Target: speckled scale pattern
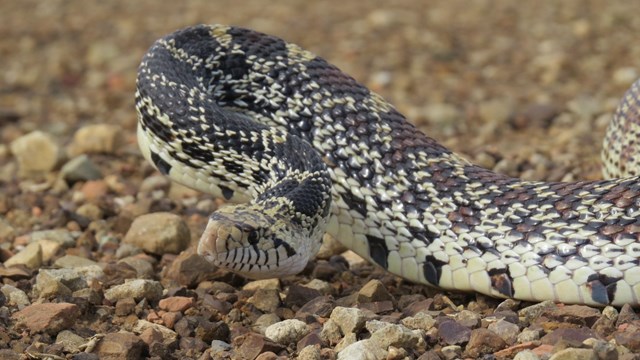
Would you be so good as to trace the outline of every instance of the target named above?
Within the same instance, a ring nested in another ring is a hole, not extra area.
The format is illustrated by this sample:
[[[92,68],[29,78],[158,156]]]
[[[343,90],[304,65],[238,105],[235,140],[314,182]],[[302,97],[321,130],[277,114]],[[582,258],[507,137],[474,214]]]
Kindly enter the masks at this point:
[[[419,131],[389,103],[319,57],[283,40],[246,29],[217,25],[186,28],[158,41],[143,60],[138,81],[137,107],[140,114],[139,139],[143,155],[178,182],[237,202],[289,198],[306,224],[327,225],[312,232],[316,242],[318,233],[326,232],[363,257],[408,280],[438,287],[534,301],[546,300],[597,305],[640,303],[640,184],[637,177],[592,182],[554,183],[523,181],[476,167]],[[630,129],[619,120],[637,118],[640,88],[637,82],[624,98],[612,127]],[[278,235],[278,241],[289,242],[294,250],[316,249],[318,245],[294,243],[301,237],[287,229],[287,238]],[[615,157],[628,151],[613,149],[606,157],[608,163],[616,163]],[[330,188],[331,206],[319,209],[330,201],[320,191]],[[187,111],[175,104],[188,101]],[[619,135],[608,134],[610,141]]]

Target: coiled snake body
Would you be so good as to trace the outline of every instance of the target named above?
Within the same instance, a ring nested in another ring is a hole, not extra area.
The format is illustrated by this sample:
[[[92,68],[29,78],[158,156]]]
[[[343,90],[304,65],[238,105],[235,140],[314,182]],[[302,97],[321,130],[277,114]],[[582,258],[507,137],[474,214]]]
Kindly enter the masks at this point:
[[[316,55],[275,37],[236,27],[202,25],[180,30],[157,41],[146,54],[138,71],[136,102],[139,117],[138,140],[144,156],[161,172],[186,185],[241,204],[220,209],[212,214],[197,251],[215,264],[253,278],[274,277],[298,273],[317,251],[326,232],[363,257],[408,280],[444,288],[533,301],[550,300],[598,305],[640,303],[640,184],[637,177],[567,183],[521,181],[474,166],[414,128],[392,105]],[[620,130],[637,134],[640,86],[637,82],[627,93],[608,132],[605,156],[608,176],[633,176],[633,157],[620,137]],[[632,173],[622,175],[616,168],[625,168]]]

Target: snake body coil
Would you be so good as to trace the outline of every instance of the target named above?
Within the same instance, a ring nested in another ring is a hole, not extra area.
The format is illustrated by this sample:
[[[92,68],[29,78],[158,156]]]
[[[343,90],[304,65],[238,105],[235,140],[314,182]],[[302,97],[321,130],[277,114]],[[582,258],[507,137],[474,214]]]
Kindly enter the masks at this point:
[[[637,177],[573,183],[525,182],[472,165],[415,128],[394,107],[323,59],[281,39],[238,27],[201,25],[181,30],[157,41],[145,56],[139,69],[136,103],[139,116],[138,137],[143,154],[158,170],[185,185],[241,204],[220,209],[212,215],[197,250],[215,264],[254,278],[282,276],[300,272],[317,250],[325,232],[365,258],[406,279],[438,287],[534,301],[546,300],[601,305],[640,304],[640,183]],[[611,129],[627,129],[637,122],[640,88],[637,82],[624,98]],[[629,163],[628,150],[618,140],[618,133],[610,131],[607,138],[615,143],[605,155],[608,175],[618,175],[617,169]]]

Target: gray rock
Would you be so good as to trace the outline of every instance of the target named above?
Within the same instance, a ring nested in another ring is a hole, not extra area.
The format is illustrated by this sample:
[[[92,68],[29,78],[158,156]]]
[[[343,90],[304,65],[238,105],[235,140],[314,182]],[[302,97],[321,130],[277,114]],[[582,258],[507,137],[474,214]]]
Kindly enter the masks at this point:
[[[483,328],[479,328],[473,330],[465,350],[465,356],[473,358],[479,358],[481,355],[494,353],[506,347],[507,345],[504,340],[490,330]]]
[[[247,302],[252,304],[258,309],[266,313],[274,313],[279,306],[281,302],[278,290],[272,289],[260,289],[255,291],[254,295],[247,300]]]
[[[338,342],[334,348],[334,352],[338,353],[344,349],[345,348],[356,342],[357,340],[356,334],[352,333],[348,333]]]
[[[57,334],[55,344],[63,344],[64,351],[72,353],[76,353],[80,352],[80,346],[84,344],[87,341],[82,337],[69,330],[64,330]]]
[[[517,342],[521,343],[539,340],[542,334],[542,330],[538,329],[532,329],[524,328],[517,336]]]
[[[338,326],[343,334],[352,333],[356,333],[362,329],[369,318],[364,311],[356,308],[351,308],[337,306],[332,312],[329,318],[334,321]]]
[[[337,359],[340,360],[382,360],[387,358],[387,351],[379,346],[369,339],[357,341],[351,344],[342,349],[338,354]]]
[[[509,99],[493,99],[487,101],[481,102],[478,106],[478,113],[481,119],[486,123],[495,123],[504,124],[513,114],[513,102]]]
[[[321,353],[319,347],[311,345],[304,347],[299,353],[297,359],[300,360],[321,360],[322,358]]]
[[[54,263],[54,266],[60,268],[75,268],[89,266],[93,266],[97,265],[97,262],[83,257],[72,255],[64,255],[56,260]]]
[[[411,329],[419,329],[425,331],[425,332],[433,328],[437,321],[430,315],[423,312],[418,312],[417,314],[411,317],[407,317],[401,320],[402,324],[407,327]]]
[[[267,313],[258,317],[255,321],[252,327],[254,331],[258,332],[264,335],[266,328],[272,325],[281,321],[280,317],[273,313]]]
[[[177,340],[178,334],[174,331],[162,325],[153,323],[145,320],[138,320],[133,327],[132,331],[137,334],[141,334],[148,329],[152,329],[158,332],[162,335],[163,343],[166,344],[170,344]]]
[[[365,322],[365,329],[371,334],[389,325],[391,323],[374,319]]]
[[[438,332],[440,337],[446,344],[453,345],[462,344],[469,341],[471,334],[471,329],[460,324],[453,320],[447,320],[440,323],[438,327]]]
[[[596,352],[592,349],[568,348],[566,348],[557,352],[551,356],[550,360],[599,360]]]
[[[593,338],[583,340],[583,344],[593,349],[596,353],[599,359],[606,360],[613,360],[618,358],[620,354],[618,354],[617,350],[615,345],[606,341]]]
[[[401,325],[391,324],[387,324],[387,325],[372,333],[371,338],[370,339],[375,342],[381,347],[385,349],[391,346],[402,348],[415,348],[422,338],[420,331],[411,330]]]
[[[630,86],[638,77],[638,70],[634,67],[622,67],[616,69],[613,73],[613,80],[616,85],[625,86]]]
[[[522,309],[518,313],[519,317],[524,317],[526,322],[529,323],[534,319],[538,317],[546,310],[557,308],[556,304],[552,301],[547,300],[537,304],[532,305]]]
[[[4,266],[7,267],[18,265],[23,265],[31,269],[36,269],[41,267],[43,262],[42,248],[39,243],[29,243],[25,248],[21,250],[16,254],[12,256],[4,262]]]
[[[137,300],[146,299],[150,301],[154,301],[160,299],[162,296],[163,288],[160,282],[151,280],[141,279],[133,279],[135,280],[128,281],[123,284],[111,287],[111,288],[105,291],[104,295],[106,299],[112,302],[126,298],[133,298]]]
[[[509,322],[502,319],[492,323],[488,326],[488,330],[492,331],[505,341],[507,344],[511,345],[516,342],[519,331],[518,325]]]
[[[280,290],[280,280],[276,278],[271,279],[266,279],[256,280],[249,282],[242,287],[243,290],[254,291],[260,289],[273,289]]]
[[[15,234],[15,230],[12,225],[8,222],[2,217],[0,217],[0,239],[12,239]]]
[[[299,340],[311,331],[310,327],[305,322],[295,319],[289,319],[271,325],[265,329],[265,336],[277,343],[285,345],[297,342]]]
[[[103,212],[101,208],[96,205],[92,203],[85,203],[76,209],[76,213],[81,216],[93,221],[101,219],[103,215]]]
[[[115,255],[117,259],[122,259],[124,258],[133,256],[138,254],[142,252],[142,250],[138,247],[132,244],[128,244],[122,243],[118,248]]]
[[[74,156],[82,154],[99,153],[113,154],[125,143],[123,135],[120,127],[112,124],[90,124],[78,129],[74,135],[73,141],[68,148],[68,153]]]
[[[76,245],[74,235],[69,231],[65,229],[53,229],[51,230],[47,230],[32,232],[29,236],[29,242],[38,242],[42,240],[48,240],[56,242],[60,244],[64,248],[68,248],[72,247]]]
[[[540,360],[540,359],[536,354],[529,350],[524,350],[519,352],[514,356],[513,360]]]
[[[87,155],[83,154],[70,160],[64,164],[60,170],[60,175],[67,183],[71,184],[80,181],[94,180],[102,178],[102,174],[99,168],[91,161]]]
[[[342,332],[341,334],[340,328],[333,320],[329,319],[324,323],[320,333],[320,338],[324,341],[330,344],[335,344],[339,342],[342,337]]]
[[[228,351],[232,349],[231,345],[223,341],[219,340],[213,340],[211,343],[211,353],[214,354],[221,352]]]
[[[55,166],[59,159],[60,151],[59,147],[52,137],[40,131],[34,131],[30,133],[20,137],[13,141],[10,145],[10,149],[17,161],[19,169],[20,176],[29,177],[39,177],[51,171]]]
[[[132,267],[136,272],[138,278],[152,278],[155,273],[153,266],[150,262],[138,257],[131,257],[127,257],[117,262],[124,263]]]
[[[70,296],[73,292],[59,280],[45,276],[40,277],[40,281],[34,289],[34,293],[40,298],[44,298],[45,299],[63,296]]]
[[[324,295],[331,295],[334,291],[330,284],[330,283],[327,282],[319,279],[313,279],[303,286],[316,290],[317,290]]]
[[[20,308],[30,305],[30,301],[29,298],[25,292],[11,285],[5,284],[0,287],[0,290],[4,295],[7,300],[7,304],[12,305],[16,305]]]
[[[89,280],[100,279],[105,275],[100,266],[94,265],[70,269],[69,269],[43,269],[38,273],[34,290],[38,293],[48,286],[48,283],[55,281],[59,281],[72,291],[75,291],[87,288]]]
[[[473,329],[479,326],[481,319],[481,315],[475,312],[467,310],[463,310],[456,314],[455,319],[460,325]]]
[[[455,359],[460,358],[462,351],[461,346],[457,345],[450,345],[448,346],[443,346],[441,350],[442,354],[447,360],[451,360]]]
[[[373,302],[386,301],[388,300],[393,301],[394,299],[392,295],[388,291],[382,282],[376,279],[372,279],[359,290],[357,297],[357,302],[360,303]]]
[[[453,126],[459,120],[461,116],[461,112],[454,106],[449,104],[443,103],[431,103],[424,107],[423,111],[428,120],[436,126],[440,128],[449,128]]]
[[[126,234],[123,242],[132,244],[150,253],[161,255],[167,253],[172,253],[176,254],[184,250],[189,246],[190,240],[190,230],[182,218],[175,214],[162,212],[141,215],[134,220]]]

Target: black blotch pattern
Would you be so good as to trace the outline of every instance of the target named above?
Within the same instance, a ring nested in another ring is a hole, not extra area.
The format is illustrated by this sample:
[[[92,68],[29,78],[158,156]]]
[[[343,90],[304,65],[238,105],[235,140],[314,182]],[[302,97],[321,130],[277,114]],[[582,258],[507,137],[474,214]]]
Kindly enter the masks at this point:
[[[150,151],[151,157],[151,159],[156,166],[159,171],[164,175],[170,174],[169,173],[171,169],[171,165],[160,157],[156,152]]]
[[[284,247],[288,257],[290,257],[296,254],[296,251],[286,242],[279,238],[275,238],[274,241],[274,246],[276,249],[281,246],[283,246]],[[277,251],[275,255],[278,255]]]
[[[442,273],[442,267],[448,263],[441,261],[437,259],[432,255],[428,255],[425,259],[425,262],[423,266],[423,273],[426,280],[434,286],[438,286]]]
[[[507,268],[497,268],[495,269],[491,269],[487,272],[491,280],[491,284],[494,289],[500,293],[508,297],[513,297],[514,293],[512,285],[513,280]]]
[[[591,290],[591,295],[593,300],[599,303],[604,304],[608,304],[610,303],[609,299],[609,295],[606,287],[601,280],[601,276],[594,273],[587,278],[587,285]]]
[[[227,172],[238,175],[242,174],[244,170],[244,167],[240,164],[236,162],[227,160],[228,159],[224,159],[223,158],[222,163],[225,168]]]
[[[384,239],[375,236],[367,235],[367,239],[369,244],[369,253],[372,259],[379,265],[385,269],[389,268],[388,267],[388,263],[387,259],[388,255],[388,248]]]
[[[367,218],[366,202],[363,200],[356,197],[347,189],[347,191],[346,192],[342,194],[342,197],[345,202],[351,209],[355,210],[359,213],[364,217]]]
[[[222,192],[222,194],[225,199],[226,200],[230,200],[232,197],[234,193],[234,191],[226,186],[220,185],[219,186]]]

